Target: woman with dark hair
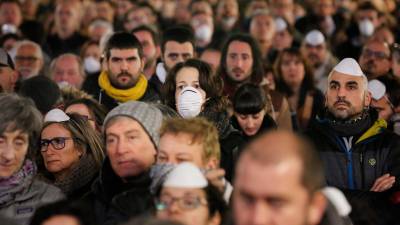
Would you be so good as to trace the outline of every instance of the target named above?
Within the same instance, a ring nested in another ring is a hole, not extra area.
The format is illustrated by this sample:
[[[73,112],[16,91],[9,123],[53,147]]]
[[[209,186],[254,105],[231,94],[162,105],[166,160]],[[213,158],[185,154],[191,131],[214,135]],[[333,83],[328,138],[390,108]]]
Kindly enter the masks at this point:
[[[185,62],[175,65],[168,75],[163,88],[164,103],[175,110],[184,118],[190,118],[198,116],[204,117],[210,121],[216,126],[218,130],[221,149],[221,166],[225,171],[227,180],[230,182],[234,171],[234,165],[239,152],[240,148],[244,142],[243,138],[239,132],[231,126],[227,110],[227,99],[222,96],[223,86],[222,80],[217,76],[213,76],[211,67],[206,63],[196,59],[190,59]]]
[[[188,162],[185,162],[178,165],[168,173],[157,196],[156,201],[157,217],[161,219],[171,219],[182,223],[185,225],[219,225],[221,224],[227,210],[227,207],[222,195],[217,188],[210,184],[200,169],[193,164]]]
[[[293,130],[304,130],[308,127],[309,123],[323,107],[324,103],[324,97],[321,91],[315,88],[313,72],[305,58],[297,48],[289,48],[283,50],[279,55],[275,63],[275,68],[277,76],[277,90],[285,95],[288,100],[292,117]]]
[[[247,83],[239,87],[235,94],[233,98],[233,105],[234,115],[231,119],[233,126],[242,132],[244,137],[248,140],[255,136],[268,130],[276,128],[276,124],[272,117],[267,114],[266,110],[267,100],[265,94],[263,90],[260,86],[253,84]]]
[[[66,102],[64,109],[65,113],[76,113],[82,116],[88,120],[90,125],[97,131],[101,134],[101,131],[104,119],[108,112],[107,109],[96,101],[92,99],[88,98],[79,98],[81,99],[76,99]]]
[[[0,207],[0,217],[3,224],[8,224],[6,221],[17,224],[28,224],[30,219],[37,208],[41,206],[64,198],[64,196],[58,188],[41,181],[36,178],[37,168],[34,162],[34,156],[37,149],[37,138],[39,137],[42,124],[42,115],[36,108],[33,102],[29,99],[12,94],[2,94],[0,97],[0,104],[2,108],[0,111]]]
[[[62,111],[58,109],[53,109],[45,116],[45,123],[41,132],[40,146],[41,160],[45,167],[44,176],[61,189],[68,197],[73,199],[82,197],[85,194],[90,191],[91,182],[96,178],[105,155],[100,137],[96,131],[89,125],[88,121],[77,114],[66,114]]]

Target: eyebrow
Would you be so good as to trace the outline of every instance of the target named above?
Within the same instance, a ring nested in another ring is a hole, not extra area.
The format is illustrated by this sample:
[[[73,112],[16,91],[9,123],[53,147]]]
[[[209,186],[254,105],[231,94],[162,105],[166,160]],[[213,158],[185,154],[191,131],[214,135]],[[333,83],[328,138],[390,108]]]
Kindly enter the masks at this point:
[[[345,83],[347,84],[345,85],[357,85],[358,87],[358,83],[355,81],[349,81]]]

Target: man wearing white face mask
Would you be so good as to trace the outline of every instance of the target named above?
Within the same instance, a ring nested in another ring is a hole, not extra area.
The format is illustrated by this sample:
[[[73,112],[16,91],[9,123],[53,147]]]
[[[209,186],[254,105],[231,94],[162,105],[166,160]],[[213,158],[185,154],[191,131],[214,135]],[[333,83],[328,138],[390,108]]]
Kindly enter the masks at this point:
[[[338,58],[342,58],[349,57],[356,58],[361,54],[361,49],[365,43],[370,37],[373,33],[376,28],[380,26],[379,15],[379,11],[370,1],[366,1],[359,4],[357,9],[356,9],[353,23],[350,25],[346,32],[347,37],[348,35],[347,41],[339,45],[336,49],[336,54]]]
[[[214,30],[213,18],[212,15],[208,14],[207,13],[202,11],[198,11],[193,13],[190,23],[194,31],[195,35],[196,52],[199,54],[209,45],[212,41]]]

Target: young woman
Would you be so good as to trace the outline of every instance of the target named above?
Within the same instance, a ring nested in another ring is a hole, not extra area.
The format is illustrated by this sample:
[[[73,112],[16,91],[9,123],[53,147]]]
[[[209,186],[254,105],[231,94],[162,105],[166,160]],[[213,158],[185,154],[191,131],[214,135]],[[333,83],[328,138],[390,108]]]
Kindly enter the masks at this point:
[[[227,111],[227,100],[222,96],[223,86],[222,80],[217,76],[213,76],[211,67],[206,63],[196,59],[190,59],[185,62],[177,64],[170,72],[165,82],[163,91],[164,95],[164,103],[178,112],[182,117],[187,118],[198,116],[204,117],[215,124],[218,130],[221,149],[221,168],[225,169],[227,181],[231,181],[234,170],[234,165],[240,149],[244,142],[243,138],[240,133],[230,125],[229,117]]]
[[[92,182],[96,177],[101,166],[103,160],[105,156],[102,143],[98,134],[89,124],[87,120],[80,115],[76,114],[66,114],[62,111],[58,109],[53,109],[45,116],[45,123],[41,131],[40,146],[41,160],[45,167],[44,176],[61,189],[68,197],[73,199],[82,197],[85,193],[89,191]]]
[[[284,94],[288,100],[292,116],[293,130],[303,130],[307,128],[310,122],[323,107],[324,101],[324,95],[317,89],[315,87],[312,70],[298,49],[294,48],[289,48],[283,50],[279,55],[275,63],[275,68],[277,76],[277,90]]]
[[[247,83],[239,87],[235,94],[233,98],[233,105],[234,115],[231,119],[233,126],[242,132],[244,137],[248,140],[267,130],[276,128],[276,124],[272,117],[267,114],[266,110],[266,106],[267,102],[265,94],[261,87],[251,83]]]

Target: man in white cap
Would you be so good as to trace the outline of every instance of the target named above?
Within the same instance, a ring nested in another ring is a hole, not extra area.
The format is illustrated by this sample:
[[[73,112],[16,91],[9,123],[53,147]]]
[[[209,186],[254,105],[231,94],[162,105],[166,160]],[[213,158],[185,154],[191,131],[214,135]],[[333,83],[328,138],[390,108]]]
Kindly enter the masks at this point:
[[[14,70],[14,65],[12,59],[4,49],[0,48],[0,92],[8,92],[6,93],[14,92],[15,85],[17,80],[17,76]]]
[[[313,30],[306,34],[301,46],[301,50],[303,54],[307,59],[310,63],[314,70],[314,76],[316,83],[317,88],[324,92],[326,91],[327,87],[327,78],[330,72],[334,66],[338,63],[338,59],[332,55],[329,49],[328,45],[324,36],[319,30]]]
[[[394,112],[393,108],[394,108],[388,97],[386,93],[386,87],[383,83],[378,80],[375,79],[368,82],[368,89],[371,94],[371,102],[370,106],[377,110],[379,114],[379,118],[381,118],[389,122],[390,119]]]
[[[378,113],[369,107],[371,100],[371,95],[368,91],[368,84],[367,79],[357,62],[351,58],[345,58],[333,69],[328,78],[328,89],[326,93],[326,110],[315,120],[307,134],[316,146],[324,163],[327,184],[337,187],[343,191],[352,203],[353,200],[369,201],[370,206],[384,210],[389,206],[387,194],[393,191],[399,190],[400,163],[400,138],[386,128],[387,124],[383,119],[378,119]],[[383,207],[377,206],[381,203]]]

